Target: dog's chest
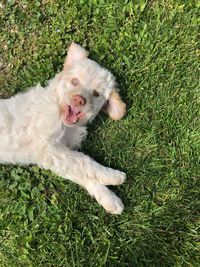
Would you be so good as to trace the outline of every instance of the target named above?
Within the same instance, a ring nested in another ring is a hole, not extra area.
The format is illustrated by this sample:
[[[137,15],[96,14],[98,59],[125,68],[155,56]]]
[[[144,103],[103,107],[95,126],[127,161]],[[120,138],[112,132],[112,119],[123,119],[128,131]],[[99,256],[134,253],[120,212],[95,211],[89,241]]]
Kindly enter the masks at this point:
[[[71,149],[76,149],[80,147],[81,143],[85,138],[87,134],[87,132],[86,127],[82,127],[78,126],[72,127],[73,128],[63,126],[59,133],[54,138],[57,142],[61,143]]]

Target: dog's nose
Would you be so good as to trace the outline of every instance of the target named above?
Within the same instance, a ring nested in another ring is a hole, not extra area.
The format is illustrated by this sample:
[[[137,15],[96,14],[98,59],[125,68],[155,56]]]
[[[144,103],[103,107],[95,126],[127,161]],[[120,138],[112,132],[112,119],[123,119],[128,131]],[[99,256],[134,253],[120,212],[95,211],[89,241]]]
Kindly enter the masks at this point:
[[[86,102],[85,98],[80,95],[77,95],[73,96],[73,97],[72,101],[74,106],[83,106],[87,103]]]

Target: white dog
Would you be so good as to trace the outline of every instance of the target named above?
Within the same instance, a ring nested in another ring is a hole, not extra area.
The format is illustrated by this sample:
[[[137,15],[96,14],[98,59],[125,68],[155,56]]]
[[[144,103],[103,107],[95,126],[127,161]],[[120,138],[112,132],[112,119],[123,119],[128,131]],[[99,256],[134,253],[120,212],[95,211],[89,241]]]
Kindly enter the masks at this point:
[[[120,199],[110,190],[104,185],[117,185],[123,183],[125,179],[125,173],[101,165],[82,153],[74,150],[80,147],[81,142],[85,137],[87,133],[86,128],[86,124],[94,119],[102,108],[107,112],[112,119],[117,120],[122,118],[125,113],[125,105],[120,98],[115,88],[115,80],[113,75],[107,70],[101,67],[95,62],[88,58],[88,52],[79,45],[72,43],[68,50],[68,54],[64,63],[64,69],[51,80],[45,89],[39,85],[30,89],[29,91],[4,100],[0,100],[0,163],[9,163],[36,164],[43,168],[52,170],[56,174],[72,181],[84,187],[108,213],[119,214],[123,211],[123,205]]]

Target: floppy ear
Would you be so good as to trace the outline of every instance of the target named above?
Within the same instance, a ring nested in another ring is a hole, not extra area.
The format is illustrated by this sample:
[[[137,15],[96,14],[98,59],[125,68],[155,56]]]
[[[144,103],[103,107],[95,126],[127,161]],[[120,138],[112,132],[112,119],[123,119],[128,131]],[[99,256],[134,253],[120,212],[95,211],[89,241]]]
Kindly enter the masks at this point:
[[[104,106],[104,111],[114,120],[119,120],[123,117],[125,116],[126,112],[126,105],[121,99],[118,93],[114,91],[113,90],[110,94],[108,101],[105,107]]]
[[[64,69],[68,69],[67,68],[72,66],[75,63],[84,59],[88,57],[89,54],[84,48],[77,44],[73,42],[72,43],[69,47],[67,55],[65,59],[64,65]]]

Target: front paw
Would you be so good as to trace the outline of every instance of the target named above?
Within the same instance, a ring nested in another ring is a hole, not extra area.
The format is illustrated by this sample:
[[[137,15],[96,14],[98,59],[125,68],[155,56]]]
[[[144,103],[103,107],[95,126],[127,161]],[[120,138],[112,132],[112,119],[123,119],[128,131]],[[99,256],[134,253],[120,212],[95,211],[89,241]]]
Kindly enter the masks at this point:
[[[109,195],[105,196],[104,197],[101,201],[103,201],[100,203],[108,213],[113,214],[121,214],[124,209],[124,206],[120,198],[115,195],[111,190],[109,193]]]
[[[123,172],[109,168],[107,168],[105,174],[100,176],[99,182],[104,185],[119,185],[125,182],[126,178],[126,174]]]
[[[123,172],[116,170],[114,170],[114,174],[115,173],[113,178],[111,180],[113,183],[109,185],[119,185],[124,183],[126,179],[126,174]]]
[[[115,193],[110,190],[105,186],[95,182],[88,182],[86,186],[86,188],[91,196],[95,197],[95,198],[100,205],[109,213],[114,214],[121,214],[124,208],[124,206],[121,200]]]

